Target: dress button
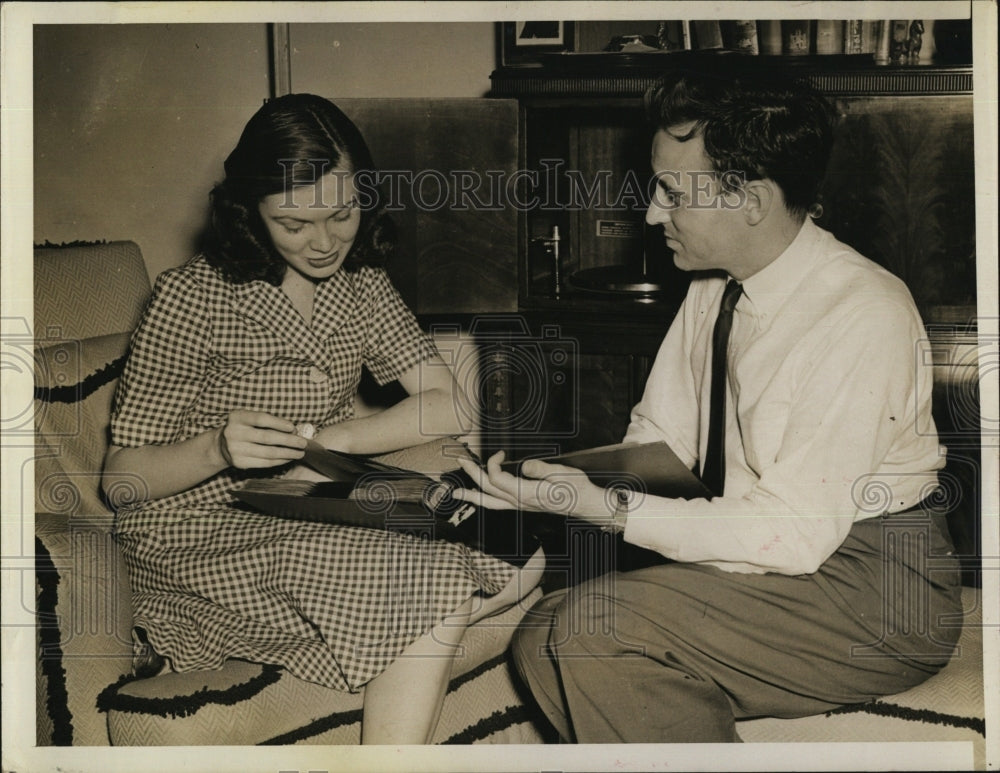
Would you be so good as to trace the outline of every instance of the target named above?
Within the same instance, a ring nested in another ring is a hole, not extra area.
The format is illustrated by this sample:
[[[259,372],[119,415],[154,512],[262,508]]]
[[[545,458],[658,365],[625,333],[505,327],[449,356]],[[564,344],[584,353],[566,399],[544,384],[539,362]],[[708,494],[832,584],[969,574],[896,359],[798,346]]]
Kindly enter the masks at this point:
[[[327,376],[322,370],[315,366],[312,366],[309,371],[308,377],[311,382],[315,384],[321,383],[327,380]]]

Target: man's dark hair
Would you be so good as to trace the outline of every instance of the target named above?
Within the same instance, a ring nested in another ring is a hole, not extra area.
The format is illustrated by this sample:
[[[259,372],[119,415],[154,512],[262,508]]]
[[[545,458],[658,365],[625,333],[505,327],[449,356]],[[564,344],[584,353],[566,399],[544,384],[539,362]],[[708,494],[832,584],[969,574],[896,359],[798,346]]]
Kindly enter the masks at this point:
[[[269,100],[249,120],[236,146],[225,161],[226,178],[211,191],[211,222],[204,249],[206,260],[221,271],[230,282],[243,283],[258,279],[280,285],[288,264],[276,250],[258,210],[258,204],[265,196],[288,191],[295,187],[314,184],[320,177],[340,167],[354,174],[363,170],[374,180],[373,163],[369,149],[357,127],[330,100],[310,94],[291,94]],[[364,265],[382,265],[395,246],[395,230],[374,185],[365,185],[360,227],[342,268],[349,271]]]
[[[805,83],[766,73],[727,74],[678,71],[662,78],[644,95],[647,114],[655,129],[664,130],[679,141],[686,141],[696,136],[702,136],[706,153],[724,188],[730,189],[745,180],[771,179],[782,189],[787,209],[793,213],[804,214],[815,203],[831,152],[836,115],[827,99]],[[677,128],[692,123],[691,128],[679,133]]]

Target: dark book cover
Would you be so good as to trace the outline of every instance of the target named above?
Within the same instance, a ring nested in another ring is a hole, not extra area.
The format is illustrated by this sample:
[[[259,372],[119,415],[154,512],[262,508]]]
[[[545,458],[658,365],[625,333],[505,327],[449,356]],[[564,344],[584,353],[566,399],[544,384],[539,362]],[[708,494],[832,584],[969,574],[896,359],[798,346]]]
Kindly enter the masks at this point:
[[[638,492],[665,497],[689,499],[710,497],[711,493],[694,473],[688,469],[664,441],[641,443],[622,443],[599,447],[543,458],[542,461],[560,464],[582,470],[594,483],[606,487],[613,485],[624,486]],[[519,475],[524,460],[507,463],[502,466],[508,471]]]
[[[472,481],[463,480],[461,470],[438,481],[419,474],[395,474],[381,471],[364,475],[355,483],[337,481],[319,482],[272,479],[252,481],[232,493],[237,499],[257,510],[281,518],[337,524],[397,532],[424,539],[456,542],[521,566],[539,546],[533,528],[529,528],[519,512],[489,510],[452,498],[449,492]]]

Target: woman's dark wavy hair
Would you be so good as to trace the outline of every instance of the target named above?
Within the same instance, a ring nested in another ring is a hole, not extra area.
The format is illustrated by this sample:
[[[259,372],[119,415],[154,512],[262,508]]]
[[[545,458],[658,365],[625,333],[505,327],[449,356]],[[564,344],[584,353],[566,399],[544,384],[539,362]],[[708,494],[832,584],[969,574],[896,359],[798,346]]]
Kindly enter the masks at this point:
[[[259,279],[277,285],[283,277],[288,264],[275,249],[258,209],[259,202],[267,195],[284,192],[301,185],[313,185],[322,175],[341,167],[356,175],[363,171],[374,182],[374,167],[369,149],[357,127],[330,100],[310,94],[290,94],[270,100],[249,120],[236,146],[225,161],[225,179],[211,191],[211,220],[204,250],[207,261],[221,271],[230,282],[243,283]],[[365,184],[359,230],[343,267],[349,271],[364,265],[382,265],[395,246],[395,228],[385,209],[375,185]]]
[[[645,108],[654,129],[664,130],[682,142],[701,135],[708,156],[724,188],[732,190],[745,180],[771,179],[781,188],[788,211],[804,215],[816,201],[832,149],[836,115],[830,103],[809,85],[796,80],[780,79],[772,73],[750,71],[740,74],[677,72],[663,77],[645,94]],[[685,134],[676,134],[677,126],[691,122],[695,125]]]

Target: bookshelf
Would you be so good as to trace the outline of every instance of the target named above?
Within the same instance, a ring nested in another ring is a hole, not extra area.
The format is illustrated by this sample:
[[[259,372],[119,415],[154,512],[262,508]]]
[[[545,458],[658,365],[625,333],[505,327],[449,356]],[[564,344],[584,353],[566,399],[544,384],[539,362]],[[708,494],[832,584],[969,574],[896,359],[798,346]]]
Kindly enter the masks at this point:
[[[948,201],[965,201],[971,213],[972,159],[961,148],[972,147],[972,66],[964,64],[875,65],[873,55],[810,55],[794,57],[740,54],[726,51],[681,51],[630,54],[600,53],[553,54],[534,66],[501,68],[492,73],[492,97],[518,100],[523,128],[520,168],[539,170],[539,184],[532,190],[547,202],[557,198],[544,189],[565,188],[567,169],[592,180],[603,170],[612,170],[615,181],[631,173],[641,180],[648,170],[649,131],[642,112],[642,94],[670,68],[771,71],[801,77],[834,100],[843,118],[841,131],[855,131],[851,145],[872,148],[872,161],[884,160],[888,131],[906,135],[916,126],[949,147],[958,136],[957,162],[926,183],[944,185]],[[614,309],[615,305],[629,305],[635,314],[646,314],[645,305],[660,305],[666,314],[682,295],[686,277],[670,270],[670,259],[643,242],[643,207],[622,215],[571,207],[524,212],[519,228],[519,308]],[[857,249],[891,268],[892,257],[878,255],[875,235],[853,220],[857,201],[875,196],[880,183],[852,149],[843,144],[834,154],[825,225]],[[661,266],[670,291],[641,297],[572,291],[572,279],[583,271],[638,261],[640,254],[644,276],[648,266]],[[910,288],[930,318],[949,313],[932,307],[974,304],[974,278],[969,288],[923,298],[921,286]],[[562,276],[557,290],[538,246],[559,228]],[[973,221],[959,213],[943,226],[950,244],[972,247]],[[864,178],[864,192],[852,192],[837,164],[849,166]],[[558,163],[558,179],[548,173]],[[599,231],[614,228],[608,239]]]
[[[641,180],[648,173],[649,131],[642,110],[642,94],[669,68],[720,67],[774,68],[806,79],[834,100],[843,118],[823,193],[821,226],[904,279],[913,293],[936,342],[945,346],[974,333],[976,292],[972,104],[973,72],[970,64],[875,65],[873,55],[806,55],[794,57],[738,54],[725,51],[682,51],[647,53],[575,52],[549,55],[531,66],[499,68],[492,75],[492,97],[518,100],[520,114],[519,169],[539,170],[538,185],[526,191],[548,201],[552,182],[563,191],[573,172],[590,181],[609,169],[615,182],[631,171]],[[649,366],[686,289],[688,276],[675,268],[660,239],[648,238],[641,205],[628,211],[572,206],[524,210],[518,222],[518,309],[535,335],[553,324],[576,343],[572,369],[577,399],[552,391],[538,437],[566,450],[616,441],[623,430],[629,407],[641,396]],[[582,278],[618,272],[627,278],[655,276],[659,289],[649,293],[604,291],[583,286]],[[556,226],[560,231],[561,287],[555,293],[551,258],[539,249]],[[515,405],[532,391],[515,378],[506,390]],[[585,406],[572,416],[561,417],[562,406]],[[930,205],[906,192],[923,190]],[[562,164],[554,177],[546,174],[555,164]],[[577,40],[588,37],[577,29]]]

